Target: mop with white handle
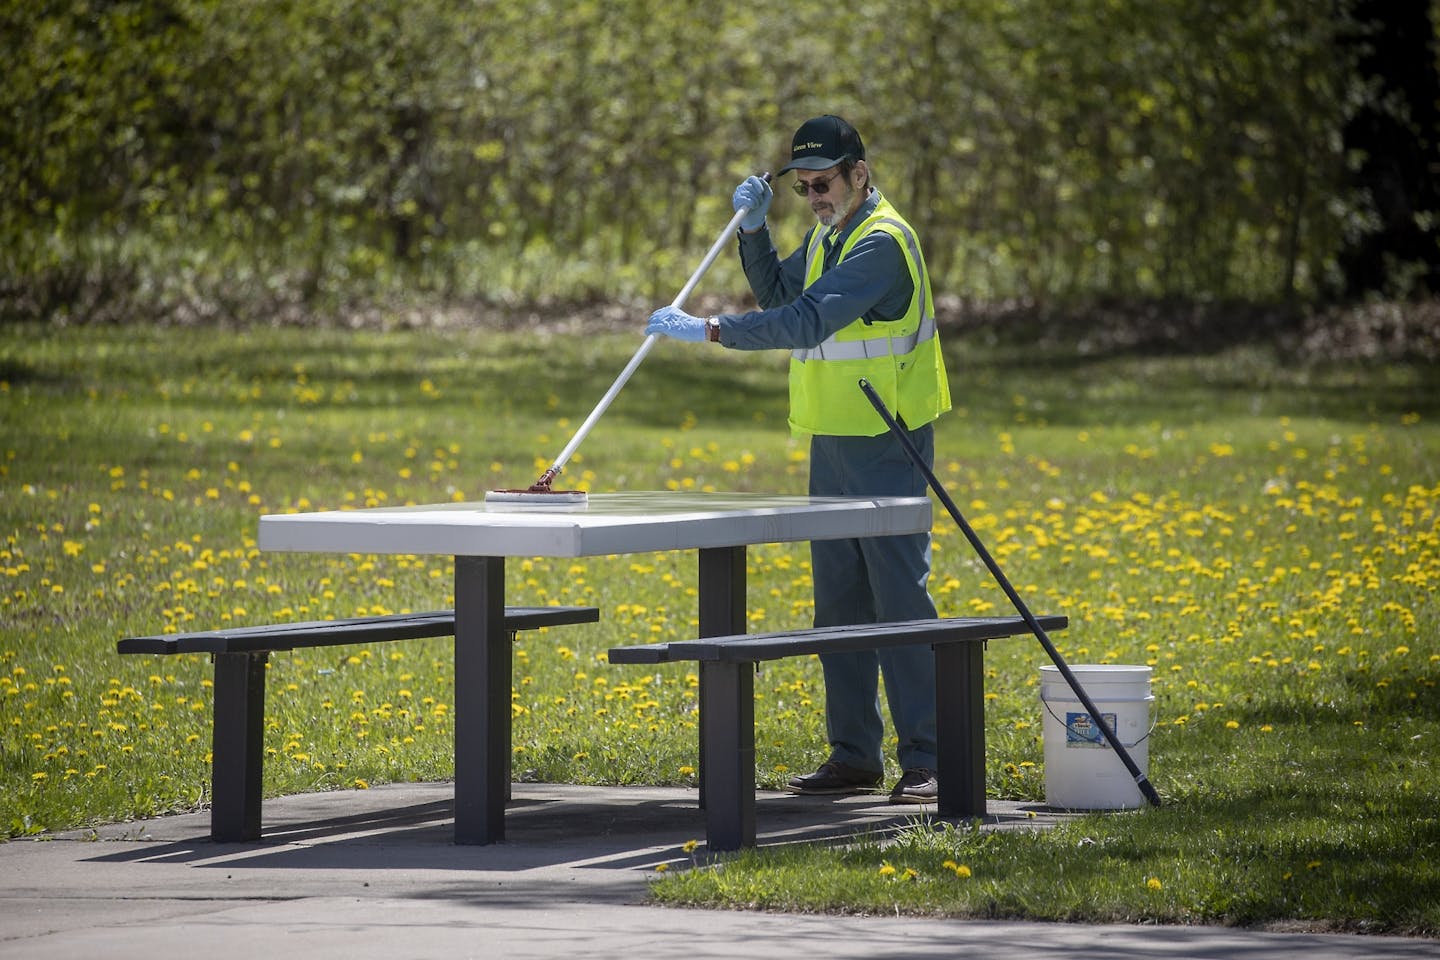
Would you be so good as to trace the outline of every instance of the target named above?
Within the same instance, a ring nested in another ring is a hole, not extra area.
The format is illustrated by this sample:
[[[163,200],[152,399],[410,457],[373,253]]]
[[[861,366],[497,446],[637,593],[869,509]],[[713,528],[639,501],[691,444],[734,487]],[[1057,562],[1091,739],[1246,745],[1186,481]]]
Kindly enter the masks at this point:
[[[555,506],[562,507],[585,506],[588,502],[588,495],[582,490],[553,490],[552,484],[576,450],[650,351],[658,338],[656,334],[649,334],[620,374],[558,456],[533,485],[526,489],[491,490],[485,494],[485,503],[513,503],[539,507]],[[677,308],[682,306],[699,281],[737,230],[741,219],[751,210],[748,205],[738,209],[712,245],[699,265],[671,305]],[[767,173],[762,176],[768,181],[771,176]]]

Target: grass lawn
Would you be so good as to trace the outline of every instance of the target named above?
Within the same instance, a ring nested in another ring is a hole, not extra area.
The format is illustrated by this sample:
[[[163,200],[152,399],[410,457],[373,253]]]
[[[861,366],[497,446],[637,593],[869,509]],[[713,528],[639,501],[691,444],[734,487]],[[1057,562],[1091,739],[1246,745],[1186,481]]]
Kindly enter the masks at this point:
[[[938,425],[937,472],[1030,607],[1072,618],[1055,640],[1070,663],[1148,663],[1156,701],[1148,774],[1166,802],[1160,809],[1085,818],[1046,834],[981,835],[966,827],[912,830],[895,843],[748,853],[656,878],[655,897],[673,903],[1064,919],[1319,925],[1381,932],[1440,933],[1440,692],[1440,375],[1433,366],[1393,363],[1300,364],[1256,345],[1197,355],[1051,353],[978,335],[950,335],[947,346],[957,410]],[[527,486],[555,456],[639,343],[637,335],[443,331],[0,328],[0,829],[12,837],[206,804],[211,692],[204,658],[118,658],[113,643],[124,634],[434,608],[454,603],[448,557],[263,555],[255,547],[256,517],[273,512],[481,498],[487,488]],[[610,668],[602,652],[613,645],[686,636],[695,620],[693,557],[657,556],[510,562],[506,594],[517,602],[597,604],[602,623],[521,635],[514,679],[515,775],[544,782],[693,783],[696,678],[682,667]],[[691,489],[804,492],[807,449],[786,431],[783,356],[660,343],[573,461],[563,483],[597,490]],[[448,640],[276,654],[269,668],[267,795],[450,776],[452,687]],[[993,798],[1044,800],[1038,642],[995,642],[987,654],[987,788]],[[769,788],[824,759],[823,690],[816,661],[769,664],[756,680],[758,782]],[[805,548],[752,548],[749,616],[754,630],[806,625],[812,592]],[[943,510],[936,510],[933,592],[944,615],[1009,613],[1007,602]]]

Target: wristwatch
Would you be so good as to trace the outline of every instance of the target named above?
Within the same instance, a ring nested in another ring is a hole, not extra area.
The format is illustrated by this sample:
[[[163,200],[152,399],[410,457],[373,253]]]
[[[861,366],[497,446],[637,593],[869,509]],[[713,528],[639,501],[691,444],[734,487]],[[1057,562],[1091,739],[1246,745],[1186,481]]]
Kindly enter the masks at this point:
[[[720,329],[717,317],[708,317],[705,322],[706,339],[711,342],[720,342]]]

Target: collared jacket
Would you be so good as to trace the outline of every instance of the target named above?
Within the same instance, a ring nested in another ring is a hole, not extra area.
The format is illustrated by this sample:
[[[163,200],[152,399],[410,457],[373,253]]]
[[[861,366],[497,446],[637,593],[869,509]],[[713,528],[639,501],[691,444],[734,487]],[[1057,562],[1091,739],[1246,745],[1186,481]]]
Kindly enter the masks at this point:
[[[722,344],[739,349],[790,348],[790,424],[799,433],[847,436],[873,436],[885,433],[885,425],[858,387],[860,377],[869,380],[894,414],[912,429],[930,422],[950,408],[949,389],[936,331],[933,297],[920,245],[913,229],[878,192],[872,192],[842,232],[816,225],[793,255],[780,262],[766,229],[740,238],[742,265],[761,306],[769,309],[720,317]]]

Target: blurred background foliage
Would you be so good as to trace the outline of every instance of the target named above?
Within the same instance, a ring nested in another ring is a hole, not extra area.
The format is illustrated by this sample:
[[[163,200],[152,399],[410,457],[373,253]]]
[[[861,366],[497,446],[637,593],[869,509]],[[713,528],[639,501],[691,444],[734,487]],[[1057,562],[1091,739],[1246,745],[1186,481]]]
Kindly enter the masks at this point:
[[[772,7],[638,0],[0,0],[0,307],[5,318],[243,320],[312,317],[380,301],[491,306],[669,299],[729,214],[729,194],[739,177],[783,163],[793,128],[814,113],[840,112],[863,132],[880,188],[920,227],[938,290],[969,303],[1070,304],[1098,299],[1315,305],[1424,298],[1440,289],[1436,38],[1433,0],[906,0],[848,8],[822,3]],[[786,251],[810,221],[808,211],[782,188],[771,221]],[[724,257],[706,287],[745,295],[738,269]]]

